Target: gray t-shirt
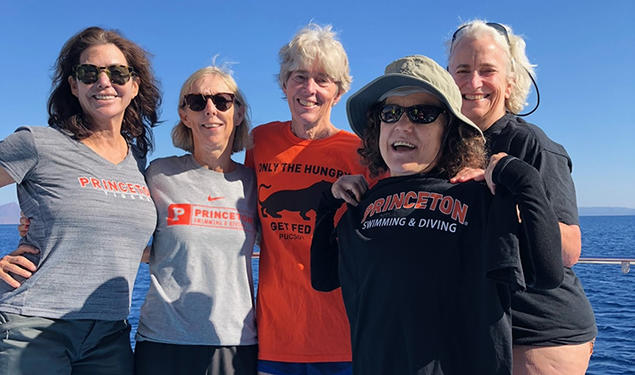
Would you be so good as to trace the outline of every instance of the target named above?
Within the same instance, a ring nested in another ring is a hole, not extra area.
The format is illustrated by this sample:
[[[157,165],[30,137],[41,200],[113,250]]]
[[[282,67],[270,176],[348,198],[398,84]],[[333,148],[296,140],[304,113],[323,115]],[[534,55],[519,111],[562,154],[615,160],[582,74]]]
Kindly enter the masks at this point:
[[[142,252],[150,237],[156,223],[156,212],[143,176],[131,152],[117,165],[104,159],[87,146],[53,127],[21,127],[0,143],[0,164],[16,182],[20,208],[32,221],[25,241],[40,249],[40,254],[29,258],[38,266],[38,270],[16,290],[0,281],[0,311],[49,318],[111,320],[123,320],[128,316],[132,290]]]
[[[256,180],[252,170],[241,165],[233,172],[223,174],[201,167],[190,154],[182,156],[157,159],[151,163],[146,173],[146,179],[157,208],[158,222],[154,236],[150,261],[150,287],[141,311],[137,339],[171,344],[228,346],[239,345],[251,345],[257,343],[256,334],[251,258],[258,228],[257,215]]]

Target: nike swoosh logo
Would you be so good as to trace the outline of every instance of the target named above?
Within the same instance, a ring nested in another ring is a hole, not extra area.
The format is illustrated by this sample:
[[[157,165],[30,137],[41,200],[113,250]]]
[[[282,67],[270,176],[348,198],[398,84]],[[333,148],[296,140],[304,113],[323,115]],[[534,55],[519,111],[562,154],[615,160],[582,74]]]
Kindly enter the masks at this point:
[[[213,197],[210,195],[208,195],[208,198],[207,198],[209,202],[219,200],[225,198],[223,197]]]

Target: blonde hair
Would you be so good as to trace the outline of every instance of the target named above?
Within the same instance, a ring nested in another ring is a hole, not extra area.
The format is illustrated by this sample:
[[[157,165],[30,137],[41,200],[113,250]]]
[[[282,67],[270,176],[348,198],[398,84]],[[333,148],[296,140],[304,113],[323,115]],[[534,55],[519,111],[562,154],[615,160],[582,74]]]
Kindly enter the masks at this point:
[[[235,96],[235,110],[242,111],[242,122],[239,124],[234,124],[234,138],[231,150],[233,153],[242,151],[249,146],[250,139],[248,134],[250,123],[249,108],[244,96],[238,87],[230,72],[217,66],[207,66],[196,71],[185,81],[180,90],[178,108],[185,107],[184,96],[189,93],[194,83],[201,78],[207,75],[214,75],[219,76]],[[194,148],[191,129],[186,126],[180,119],[173,129],[171,134],[174,147],[175,146],[191,153],[194,153]]]
[[[280,71],[277,77],[281,88],[284,89],[290,74],[294,71],[310,67],[317,62],[325,72],[338,86],[340,96],[349,90],[352,79],[350,73],[347,55],[342,45],[336,38],[336,34],[332,29],[332,25],[326,25],[322,27],[314,23],[310,23],[297,33],[290,42],[282,47],[279,52],[280,67]]]
[[[535,77],[534,65],[530,63],[525,51],[526,45],[524,40],[521,36],[514,34],[510,26],[503,24],[499,24],[505,28],[507,37],[495,28],[487,25],[487,21],[476,19],[465,23],[460,26],[452,37],[455,39],[447,41],[448,53],[448,61],[450,60],[454,51],[452,47],[464,38],[476,39],[484,35],[488,35],[505,51],[508,62],[508,79],[512,87],[510,95],[505,101],[505,106],[508,111],[515,114],[519,114],[527,104],[527,99],[530,89],[532,81],[530,76]]]

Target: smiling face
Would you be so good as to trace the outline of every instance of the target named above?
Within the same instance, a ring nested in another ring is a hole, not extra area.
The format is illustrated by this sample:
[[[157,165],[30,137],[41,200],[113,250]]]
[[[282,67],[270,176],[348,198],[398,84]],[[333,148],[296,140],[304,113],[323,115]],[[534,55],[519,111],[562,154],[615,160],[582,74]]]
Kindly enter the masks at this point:
[[[187,106],[179,108],[179,114],[183,124],[191,130],[194,149],[194,157],[200,164],[209,164],[205,160],[212,156],[216,158],[224,157],[228,159],[231,153],[236,126],[242,122],[242,112],[236,102],[227,111],[221,111],[216,108],[211,99],[207,99],[206,107],[200,111],[194,111]],[[185,94],[198,94],[211,95],[221,93],[234,93],[220,76],[215,74],[207,74],[196,80]]]
[[[312,68],[298,70],[291,72],[282,91],[285,93],[292,116],[292,122],[303,127],[304,129],[308,129],[318,126],[330,125],[331,108],[338,102],[340,98],[338,85],[330,78],[318,64],[313,64]]]
[[[122,85],[113,84],[105,72],[100,72],[97,81],[91,84],[85,84],[70,75],[68,79],[73,95],[77,97],[83,112],[90,120],[91,126],[99,128],[109,125],[121,126],[126,109],[134,97],[138,94],[139,86],[137,79],[133,77]],[[90,64],[100,67],[105,67],[113,65],[128,65],[125,56],[118,47],[111,43],[92,46],[81,52],[79,64]]]
[[[506,113],[505,101],[510,95],[512,87],[508,74],[508,59],[506,53],[502,47],[498,45],[490,35],[485,34],[477,38],[466,37],[461,39],[454,45],[449,65],[449,70],[461,92],[463,100],[462,107],[462,113],[470,119],[484,131]]]
[[[382,157],[389,169],[391,176],[407,175],[419,173],[431,169],[435,164],[435,160],[440,149],[444,128],[447,118],[447,114],[441,114],[434,122],[427,124],[413,124],[408,117],[405,112],[396,123],[390,123],[380,122],[379,149]],[[393,96],[386,99],[385,104],[396,104],[403,107],[407,107],[420,104],[442,106],[439,100],[431,94],[425,93],[417,93],[404,96]]]

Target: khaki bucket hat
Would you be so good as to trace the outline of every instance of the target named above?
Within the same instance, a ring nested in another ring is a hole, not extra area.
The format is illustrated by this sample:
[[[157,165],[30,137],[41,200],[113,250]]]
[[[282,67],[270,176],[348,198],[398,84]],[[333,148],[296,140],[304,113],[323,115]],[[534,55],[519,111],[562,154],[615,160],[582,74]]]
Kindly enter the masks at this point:
[[[348,120],[352,129],[358,136],[362,136],[367,126],[367,111],[374,104],[378,102],[381,96],[390,91],[402,87],[419,87],[438,98],[454,116],[464,125],[476,129],[482,137],[482,132],[474,123],[461,113],[462,97],[459,90],[450,74],[433,60],[423,55],[412,55],[395,60],[386,67],[384,75],[378,77],[350,96],[346,105]]]

